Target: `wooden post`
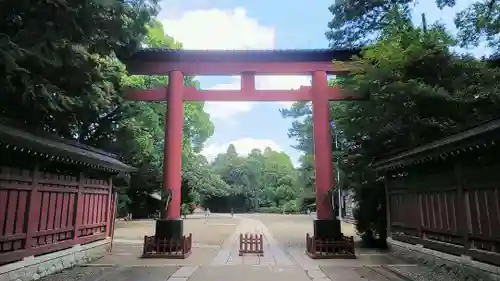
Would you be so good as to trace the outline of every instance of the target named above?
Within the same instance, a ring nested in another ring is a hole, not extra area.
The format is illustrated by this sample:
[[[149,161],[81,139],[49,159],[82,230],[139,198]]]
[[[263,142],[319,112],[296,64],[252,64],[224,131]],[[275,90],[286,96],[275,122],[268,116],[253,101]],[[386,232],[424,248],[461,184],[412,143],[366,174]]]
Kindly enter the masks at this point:
[[[260,247],[259,251],[263,253],[264,252],[263,243],[263,234],[260,234]]]
[[[243,243],[244,245],[243,239],[243,235],[244,234],[240,233],[240,253],[243,249]]]
[[[391,200],[390,193],[390,188],[388,184],[388,173],[386,172],[384,176],[384,181],[386,197],[386,217],[387,237],[391,237],[391,209],[390,198]]]
[[[144,241],[143,252],[143,256],[145,256],[148,252],[149,244],[148,246],[149,242],[148,244],[149,240],[148,242],[148,236],[144,236]]]
[[[106,233],[107,237],[111,237],[111,225],[113,216],[113,212],[112,212],[114,209],[113,202],[116,206],[116,202],[114,202],[113,197],[113,188],[112,179],[110,176],[109,181],[109,189],[107,201],[106,216]]]
[[[466,204],[466,197],[464,193],[464,182],[462,176],[461,177],[462,169],[461,164],[457,161],[455,164],[455,176],[457,183],[458,188],[457,192],[456,203],[455,205],[457,229],[462,237],[464,246],[464,253],[470,248],[468,226],[469,221],[467,212],[470,211],[465,209],[468,204]]]
[[[73,228],[74,226],[73,240],[76,245],[78,243],[78,239],[79,229],[82,223],[83,216],[82,216],[84,211],[83,190],[85,183],[85,177],[83,172],[80,172],[78,178],[78,191],[75,195],[74,205]]]
[[[30,195],[28,203],[28,218],[26,223],[27,227],[26,240],[24,247],[26,249],[36,246],[36,239],[35,235],[38,230],[38,223],[40,219],[40,211],[41,199],[39,191],[38,193],[39,183],[39,178],[40,176],[38,163],[34,165],[33,172],[32,183]]]

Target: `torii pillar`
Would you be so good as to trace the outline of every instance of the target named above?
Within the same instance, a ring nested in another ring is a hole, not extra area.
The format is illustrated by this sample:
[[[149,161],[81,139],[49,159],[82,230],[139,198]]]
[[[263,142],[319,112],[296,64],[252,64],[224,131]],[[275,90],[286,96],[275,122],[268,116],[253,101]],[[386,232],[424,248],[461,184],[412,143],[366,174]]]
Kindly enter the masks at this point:
[[[325,71],[315,71],[312,75],[312,112],[313,134],[315,177],[316,210],[317,218],[314,222],[314,237],[322,239],[337,239],[342,236],[341,229],[341,224],[339,218],[335,216],[334,207],[331,197],[331,191],[334,187],[332,149],[332,140],[330,132],[329,98],[326,94],[328,91],[328,86],[327,75]]]
[[[163,187],[166,194],[170,194],[170,201],[167,208],[165,209],[161,219],[156,221],[156,236],[167,238],[181,238],[183,235],[183,224],[181,218],[181,179],[182,157],[183,121],[184,117],[183,110],[183,84],[184,78],[182,72],[178,71],[171,71],[169,74],[168,86],[165,92],[167,103],[167,111],[165,115],[165,130],[164,147],[163,170]]]

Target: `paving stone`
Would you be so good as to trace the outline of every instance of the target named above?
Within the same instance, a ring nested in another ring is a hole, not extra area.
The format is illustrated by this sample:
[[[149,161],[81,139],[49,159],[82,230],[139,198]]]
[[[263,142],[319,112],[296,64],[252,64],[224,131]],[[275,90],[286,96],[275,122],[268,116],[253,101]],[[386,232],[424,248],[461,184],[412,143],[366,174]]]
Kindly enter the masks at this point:
[[[196,271],[197,267],[185,266],[180,268],[173,274],[172,274],[171,278],[185,277],[189,277]]]
[[[166,281],[186,281],[190,278],[187,277],[171,277]]]
[[[111,274],[100,280],[104,281],[135,281],[139,280],[144,281],[165,281],[176,271],[177,267],[125,267],[123,268],[119,268]]]
[[[297,281],[310,281],[310,279],[303,270],[299,267],[261,266],[236,265],[238,266],[206,266],[199,269],[192,275],[189,281],[215,281],[226,280],[231,281],[235,280],[242,281],[274,281],[278,280]]]
[[[248,265],[259,265],[260,263],[259,257],[255,255],[248,255],[243,257],[243,264]]]

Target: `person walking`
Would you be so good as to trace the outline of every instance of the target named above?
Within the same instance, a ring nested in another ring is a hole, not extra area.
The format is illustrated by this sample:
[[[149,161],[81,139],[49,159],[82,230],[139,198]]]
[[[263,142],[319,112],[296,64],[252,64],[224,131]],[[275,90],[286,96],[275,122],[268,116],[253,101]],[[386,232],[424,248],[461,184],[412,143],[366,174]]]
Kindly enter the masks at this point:
[[[205,210],[205,222],[209,221],[208,220],[209,215],[210,217],[210,210],[211,209],[207,208]]]

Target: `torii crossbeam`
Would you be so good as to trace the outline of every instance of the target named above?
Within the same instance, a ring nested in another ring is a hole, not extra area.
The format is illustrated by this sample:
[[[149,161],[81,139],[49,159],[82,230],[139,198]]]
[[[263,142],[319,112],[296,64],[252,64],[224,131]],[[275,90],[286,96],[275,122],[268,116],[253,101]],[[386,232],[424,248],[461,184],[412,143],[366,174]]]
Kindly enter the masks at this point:
[[[330,121],[328,101],[336,101],[351,100],[360,98],[343,93],[339,87],[328,87],[327,74],[341,75],[349,73],[353,66],[349,62],[352,56],[358,54],[359,50],[280,50],[215,51],[175,50],[147,49],[138,52],[126,61],[128,71],[132,74],[155,75],[169,75],[168,86],[150,90],[130,90],[127,99],[137,101],[167,101],[168,110],[166,116],[164,158],[164,186],[173,195],[166,214],[166,222],[157,222],[157,234],[166,232],[158,228],[172,227],[174,221],[179,226],[174,230],[166,231],[177,237],[182,236],[181,205],[181,167],[183,112],[183,101],[312,101],[314,155],[316,186],[316,205],[317,219],[314,224],[314,236],[324,238],[340,237],[340,221],[334,215],[331,201],[328,197],[329,191],[334,185],[332,157],[332,139],[330,133]],[[241,90],[201,90],[183,85],[184,75],[241,75]],[[312,85],[295,90],[256,90],[255,85],[255,75],[312,75]]]

